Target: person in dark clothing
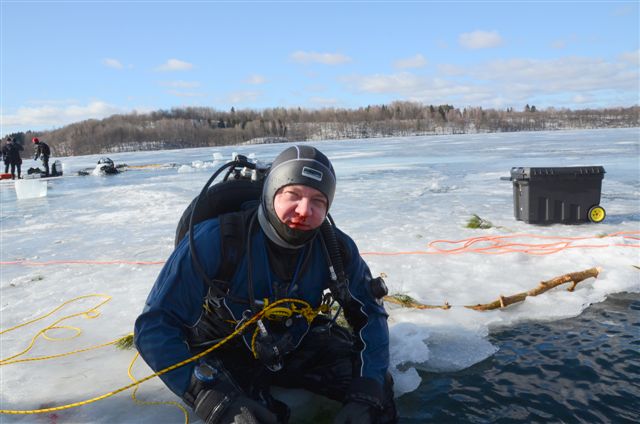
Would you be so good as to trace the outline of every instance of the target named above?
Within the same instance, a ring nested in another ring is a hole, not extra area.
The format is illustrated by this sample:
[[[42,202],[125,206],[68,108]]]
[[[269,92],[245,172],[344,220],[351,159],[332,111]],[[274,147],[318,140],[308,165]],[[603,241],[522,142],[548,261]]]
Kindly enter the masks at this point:
[[[6,140],[6,144],[2,146],[1,152],[5,167],[4,173],[7,174],[9,173],[10,164],[9,151],[10,147],[11,149],[12,138],[7,136]]]
[[[109,158],[107,157],[103,157],[99,159],[97,169],[99,169],[100,173],[103,174],[109,175],[118,174],[119,172],[113,161]]]
[[[11,176],[12,174],[12,179],[16,179],[16,173],[19,180],[21,177],[21,170],[22,160],[20,152],[24,150],[22,145],[14,139],[9,143],[7,144],[8,148],[5,158],[5,164],[7,159],[10,166]]]
[[[301,388],[343,403],[334,423],[394,423],[398,420],[393,394],[393,382],[389,371],[389,338],[386,314],[379,289],[382,279],[373,277],[350,236],[331,225],[344,267],[335,272],[328,264],[329,249],[324,234],[335,189],[335,172],[328,158],[312,146],[294,146],[284,150],[273,162],[265,179],[259,206],[206,220],[194,226],[192,251],[187,235],[182,238],[160,273],[135,324],[134,341],[141,356],[153,370],[158,371],[190,358],[214,344],[255,315],[268,310],[267,305],[283,299],[304,301],[317,312],[309,316],[288,308],[258,321],[238,336],[198,360],[161,375],[164,383],[188,405],[206,423],[287,423],[289,407],[269,394],[269,386]],[[207,275],[217,277],[226,264],[224,252],[229,215],[243,220],[244,249],[238,250],[237,268],[224,280],[225,294],[218,296],[196,269],[194,255]],[[327,288],[341,307],[351,328],[347,329],[317,310],[327,298]],[[336,289],[337,280],[345,284]]]
[[[39,157],[41,157],[42,163],[45,170],[45,177],[48,177],[50,174],[49,163],[49,159],[51,154],[50,147],[45,143],[41,141],[36,137],[31,140],[35,145],[36,152],[33,160],[38,160]]]

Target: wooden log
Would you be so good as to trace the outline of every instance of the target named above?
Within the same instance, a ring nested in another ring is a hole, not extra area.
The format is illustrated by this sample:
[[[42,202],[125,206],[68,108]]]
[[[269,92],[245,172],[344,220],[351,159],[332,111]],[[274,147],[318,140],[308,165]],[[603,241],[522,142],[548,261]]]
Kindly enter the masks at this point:
[[[540,282],[538,286],[531,290],[519,293],[509,296],[501,296],[495,301],[489,303],[465,306],[466,308],[483,311],[504,308],[508,306],[525,300],[529,296],[536,296],[560,285],[571,282],[573,284],[566,290],[573,291],[578,283],[588,278],[597,278],[601,270],[600,266],[585,270],[567,274],[545,281]]]
[[[538,286],[528,291],[519,293],[509,296],[500,295],[498,299],[492,302],[484,304],[468,305],[463,307],[480,311],[499,309],[524,301],[528,296],[536,296],[565,283],[573,283],[567,290],[573,292],[578,283],[588,278],[596,278],[601,271],[601,267],[594,267],[586,270],[570,273],[556,277],[550,280],[540,282]],[[391,295],[383,297],[385,301],[406,307],[418,309],[441,309],[446,310],[451,308],[450,304],[446,301],[444,305],[429,305],[420,303],[405,295]]]

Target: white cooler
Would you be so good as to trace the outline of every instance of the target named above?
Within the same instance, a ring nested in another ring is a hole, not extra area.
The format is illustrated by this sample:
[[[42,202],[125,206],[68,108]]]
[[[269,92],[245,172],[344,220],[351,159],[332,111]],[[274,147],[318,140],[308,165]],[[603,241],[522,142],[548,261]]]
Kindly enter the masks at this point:
[[[17,197],[19,200],[32,198],[47,197],[47,181],[39,178],[27,178],[15,180],[15,189]]]

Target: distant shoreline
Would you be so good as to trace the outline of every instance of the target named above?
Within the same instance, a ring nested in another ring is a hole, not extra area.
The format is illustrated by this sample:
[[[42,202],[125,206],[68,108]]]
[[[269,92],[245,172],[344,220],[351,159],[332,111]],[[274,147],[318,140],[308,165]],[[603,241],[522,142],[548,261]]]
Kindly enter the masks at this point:
[[[394,102],[389,105],[370,106],[353,110],[336,109],[309,110],[276,108],[259,111],[243,110],[224,112],[206,108],[189,108],[138,114],[116,115],[100,120],[87,120],[49,131],[17,133],[10,135],[25,146],[25,156],[32,149],[30,141],[34,136],[45,140],[52,148],[55,156],[72,156],[124,152],[181,149],[187,148],[305,141],[336,140],[443,135],[503,133],[538,131],[583,130],[614,128],[640,128],[640,106],[593,110],[539,110],[527,104],[523,111],[485,109],[478,107],[456,108],[451,105],[425,105],[407,102]]]

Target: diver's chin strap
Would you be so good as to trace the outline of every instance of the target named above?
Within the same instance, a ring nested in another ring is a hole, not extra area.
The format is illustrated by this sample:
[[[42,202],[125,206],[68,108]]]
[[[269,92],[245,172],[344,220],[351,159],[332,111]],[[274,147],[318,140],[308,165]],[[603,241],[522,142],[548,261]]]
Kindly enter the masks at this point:
[[[259,205],[258,212],[258,220],[261,227],[264,232],[271,241],[277,245],[283,248],[290,249],[299,249],[303,247],[306,243],[299,245],[293,245],[282,239],[270,222],[268,220],[264,212],[262,204]]]

